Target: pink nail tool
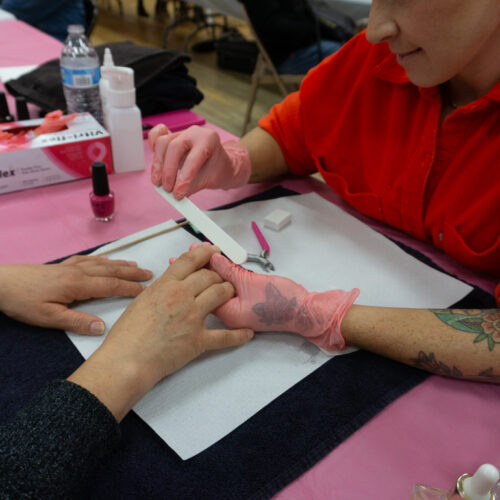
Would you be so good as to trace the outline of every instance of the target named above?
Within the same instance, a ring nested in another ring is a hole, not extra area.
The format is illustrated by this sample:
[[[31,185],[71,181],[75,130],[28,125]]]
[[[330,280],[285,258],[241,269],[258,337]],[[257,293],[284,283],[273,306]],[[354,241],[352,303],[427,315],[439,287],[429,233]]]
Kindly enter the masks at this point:
[[[261,253],[257,255],[253,254],[248,254],[247,259],[248,262],[253,262],[257,263],[263,267],[267,272],[275,270],[274,266],[268,258],[270,253],[270,247],[255,221],[251,221],[251,226],[257,238],[262,249]]]

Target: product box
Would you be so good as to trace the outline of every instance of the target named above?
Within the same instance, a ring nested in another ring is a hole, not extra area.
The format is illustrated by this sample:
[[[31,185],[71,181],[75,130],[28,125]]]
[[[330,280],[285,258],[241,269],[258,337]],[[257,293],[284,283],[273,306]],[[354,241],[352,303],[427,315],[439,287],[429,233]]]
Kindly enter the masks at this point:
[[[91,176],[91,164],[96,161],[101,161],[106,164],[108,172],[113,172],[110,135],[89,113],[81,113],[65,125],[61,131],[37,135],[36,129],[43,123],[43,119],[31,120],[7,123],[0,123],[0,194],[57,183],[69,181]]]

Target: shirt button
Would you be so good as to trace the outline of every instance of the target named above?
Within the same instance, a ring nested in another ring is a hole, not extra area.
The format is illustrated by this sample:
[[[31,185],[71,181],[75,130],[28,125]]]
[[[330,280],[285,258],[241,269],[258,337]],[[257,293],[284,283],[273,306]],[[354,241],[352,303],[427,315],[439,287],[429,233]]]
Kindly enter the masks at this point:
[[[438,238],[441,243],[443,240],[443,234],[441,231],[438,235]]]

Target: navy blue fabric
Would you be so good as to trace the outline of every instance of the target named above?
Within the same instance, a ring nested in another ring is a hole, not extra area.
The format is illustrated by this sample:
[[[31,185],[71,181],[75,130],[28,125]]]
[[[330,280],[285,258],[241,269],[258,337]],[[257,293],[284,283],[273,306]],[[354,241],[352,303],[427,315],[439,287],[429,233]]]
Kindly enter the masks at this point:
[[[11,12],[19,19],[58,39],[63,42],[67,35],[67,29],[68,25],[75,24],[86,26],[85,4],[83,0],[50,0],[50,2],[37,0],[4,0],[0,3],[2,9]]]
[[[96,466],[92,477],[82,487],[78,497],[97,499],[137,499],[259,499],[269,498],[311,467],[376,414],[401,395],[427,378],[427,373],[363,351],[332,359],[267,406],[229,435],[202,453],[184,462],[134,413],[129,414],[122,423],[122,440],[115,454]],[[0,314],[0,426],[30,399],[51,379],[67,377],[82,361],[82,357],[63,332],[24,325]],[[494,300],[488,295],[475,290],[461,303],[461,307],[490,307]],[[271,196],[293,194],[274,190]]]
[[[342,43],[330,40],[320,40],[319,45],[321,49],[321,57],[318,48],[318,43],[299,49],[294,52],[277,67],[278,73],[285,74],[305,74],[312,68],[320,63],[322,59],[327,57],[336,52],[342,47]]]

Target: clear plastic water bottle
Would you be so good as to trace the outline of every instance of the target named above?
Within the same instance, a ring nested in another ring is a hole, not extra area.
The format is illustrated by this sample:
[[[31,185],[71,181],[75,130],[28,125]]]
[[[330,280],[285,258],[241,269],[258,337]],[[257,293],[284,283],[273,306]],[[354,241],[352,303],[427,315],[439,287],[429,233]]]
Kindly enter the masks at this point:
[[[68,35],[62,51],[60,63],[64,94],[68,113],[77,112],[90,112],[102,125],[103,121],[101,102],[99,91],[100,65],[97,53],[84,34],[84,28],[80,25],[69,25],[68,30]]]

